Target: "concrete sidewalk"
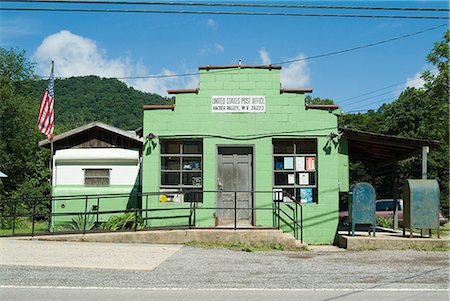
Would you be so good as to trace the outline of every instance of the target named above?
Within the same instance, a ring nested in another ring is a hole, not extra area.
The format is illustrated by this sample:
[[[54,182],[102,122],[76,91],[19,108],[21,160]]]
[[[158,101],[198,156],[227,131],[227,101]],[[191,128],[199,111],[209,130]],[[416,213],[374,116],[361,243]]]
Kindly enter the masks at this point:
[[[18,240],[2,238],[0,241],[0,265],[40,266],[55,267],[89,268],[151,271],[184,246],[179,245],[131,244],[122,243],[118,244],[108,243],[61,242],[51,241],[36,241]]]
[[[437,238],[433,237],[422,237],[416,233],[412,239],[409,235],[403,236],[402,231],[398,231],[382,228],[381,230],[377,228],[376,236],[369,235],[367,231],[355,231],[355,236],[348,235],[348,231],[339,231],[338,236],[338,242],[340,247],[349,250],[359,251],[366,250],[394,250],[417,249],[427,249],[431,250],[436,249],[444,249],[448,247],[449,243],[448,237]]]

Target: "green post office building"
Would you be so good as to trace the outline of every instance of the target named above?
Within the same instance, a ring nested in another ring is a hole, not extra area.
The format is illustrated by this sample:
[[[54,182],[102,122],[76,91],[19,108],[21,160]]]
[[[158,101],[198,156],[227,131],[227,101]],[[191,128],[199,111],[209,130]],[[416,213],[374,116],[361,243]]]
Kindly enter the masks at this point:
[[[142,199],[142,209],[172,209],[151,211],[152,219],[147,219],[147,226],[177,226],[183,218],[181,208],[186,208],[186,203],[197,202],[196,227],[226,227],[234,223],[235,217],[237,226],[258,227],[274,227],[274,201],[282,201],[281,208],[288,213],[291,207],[282,207],[295,200],[303,207],[303,240],[307,243],[332,243],[337,233],[339,193],[348,191],[348,163],[347,140],[338,133],[338,122],[339,108],[334,105],[314,105],[305,103],[305,94],[313,91],[303,88],[293,89],[280,87],[280,66],[262,66],[232,65],[200,67],[200,82],[198,88],[186,90],[169,90],[175,97],[174,105],[144,105],[144,148],[142,156],[142,192],[156,192]],[[286,231],[293,231],[288,219],[281,218],[281,228]]]

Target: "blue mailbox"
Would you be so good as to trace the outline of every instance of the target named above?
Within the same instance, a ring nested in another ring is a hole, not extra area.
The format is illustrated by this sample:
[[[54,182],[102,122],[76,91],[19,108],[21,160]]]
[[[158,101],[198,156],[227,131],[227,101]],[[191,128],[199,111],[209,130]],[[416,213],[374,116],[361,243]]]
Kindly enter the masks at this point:
[[[375,236],[376,228],[376,194],[375,190],[371,184],[364,182],[354,184],[350,189],[348,204],[349,217],[349,221],[351,225],[352,235],[354,237],[355,227],[356,224],[372,224],[373,235]],[[350,231],[350,224],[349,226],[349,233]]]

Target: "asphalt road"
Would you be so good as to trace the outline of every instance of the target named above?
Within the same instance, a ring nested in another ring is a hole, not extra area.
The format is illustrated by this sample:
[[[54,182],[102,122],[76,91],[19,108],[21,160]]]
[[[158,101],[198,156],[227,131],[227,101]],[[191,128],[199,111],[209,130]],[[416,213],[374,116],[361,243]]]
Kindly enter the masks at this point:
[[[124,245],[102,244],[97,251],[94,244],[89,244],[92,258],[100,259],[107,256],[109,262],[116,260],[122,264],[120,269],[108,267],[98,263],[96,268],[77,267],[77,256],[66,256],[67,260],[72,261],[72,265],[56,266],[42,265],[43,260],[28,251],[27,265],[19,265],[17,261],[0,261],[0,300],[46,300],[50,299],[71,300],[114,300],[163,298],[160,300],[195,300],[201,299],[228,300],[338,300],[449,300],[449,252],[401,251],[370,251],[358,252],[321,250],[297,252],[246,252],[221,249],[208,249],[183,247],[167,256],[166,250],[160,249],[164,255],[155,269],[135,269],[124,266],[127,262],[123,257],[129,257],[134,266],[141,260],[143,265],[147,264],[144,258],[153,250],[147,245],[132,245],[126,253],[114,251]],[[59,244],[55,242],[47,242],[37,247],[46,247],[46,244]],[[33,264],[33,260],[42,264]]]
[[[409,300],[415,301],[434,300],[448,300],[448,292],[444,291],[408,291],[386,290],[381,291],[365,290],[270,290],[254,289],[250,290],[242,289],[237,289],[233,290],[227,289],[173,289],[169,290],[155,289],[134,289],[92,288],[7,288],[1,287],[1,294],[2,300],[64,300],[68,301],[89,300],[107,301],[138,300],[178,300],[189,301],[208,300],[223,301],[228,300],[241,301],[258,301],[279,300],[288,301],[293,300],[322,301],[328,300],[369,301],[373,301],[388,300],[392,301]]]

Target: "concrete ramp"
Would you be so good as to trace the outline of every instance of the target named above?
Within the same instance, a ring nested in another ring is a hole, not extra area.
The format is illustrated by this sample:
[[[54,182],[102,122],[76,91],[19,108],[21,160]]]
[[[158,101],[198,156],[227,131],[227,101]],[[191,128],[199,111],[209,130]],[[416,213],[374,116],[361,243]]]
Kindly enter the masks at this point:
[[[82,234],[54,235],[36,236],[32,238],[28,237],[23,239],[28,239],[52,241],[92,242],[129,243],[168,244],[183,244],[191,242],[212,243],[247,243],[257,245],[263,245],[282,244],[289,249],[295,249],[303,246],[293,236],[276,229],[241,229],[237,230],[229,229],[190,229],[188,230],[155,230],[149,231],[127,232],[92,233]]]

